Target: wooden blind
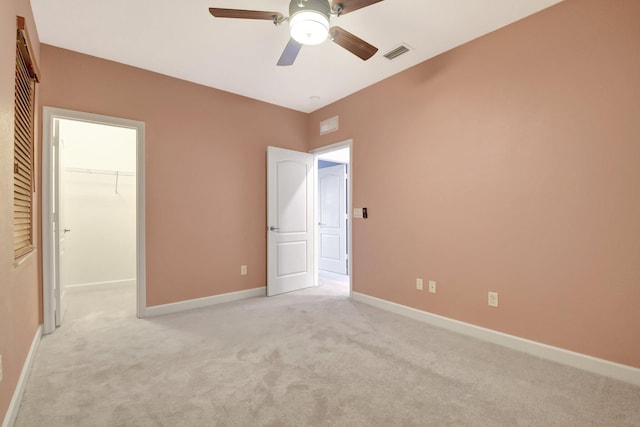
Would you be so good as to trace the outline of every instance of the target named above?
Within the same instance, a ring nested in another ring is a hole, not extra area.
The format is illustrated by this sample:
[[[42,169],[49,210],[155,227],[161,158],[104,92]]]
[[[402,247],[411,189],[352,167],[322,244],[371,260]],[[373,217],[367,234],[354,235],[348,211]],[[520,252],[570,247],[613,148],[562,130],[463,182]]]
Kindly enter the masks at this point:
[[[18,25],[16,47],[15,91],[15,120],[14,143],[14,258],[19,258],[30,252],[33,248],[33,203],[34,181],[34,123],[35,101],[35,87],[37,80],[37,70],[26,31],[23,18],[18,17]]]

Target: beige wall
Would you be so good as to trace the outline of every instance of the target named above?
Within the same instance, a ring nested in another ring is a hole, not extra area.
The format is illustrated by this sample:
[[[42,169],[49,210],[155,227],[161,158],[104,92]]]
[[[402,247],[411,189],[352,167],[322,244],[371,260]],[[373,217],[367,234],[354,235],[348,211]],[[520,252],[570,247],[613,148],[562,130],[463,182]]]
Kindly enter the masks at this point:
[[[354,291],[529,339],[640,368],[640,48],[640,1],[568,0],[559,5],[426,62],[310,115],[309,140],[312,148],[353,137],[354,205],[369,207],[369,220],[354,220]],[[318,137],[318,121],[339,114],[340,130],[334,134]],[[416,276],[438,281],[437,295],[414,290]],[[487,307],[487,291],[499,291],[500,308]]]
[[[369,219],[354,221],[354,290],[471,323],[640,368],[640,242],[640,49],[640,4],[634,0],[567,0],[561,4],[424,63],[321,110],[310,116],[138,69],[49,46],[42,45],[40,104],[144,121],[146,126],[147,289],[149,306],[252,288],[265,285],[265,146],[273,145],[300,150],[354,138],[354,205],[369,207]],[[39,320],[39,255],[14,269],[10,239],[0,239],[0,350],[4,364],[4,379],[0,385],[0,415],[5,412]],[[0,235],[11,236],[13,108],[13,63],[3,60],[0,67]],[[15,14],[25,15],[34,27],[27,0],[0,1],[0,55],[13,57]],[[322,137],[317,136],[318,121],[339,113],[341,130]],[[438,281],[437,295],[415,291],[415,277]],[[500,292],[500,308],[487,308],[486,293],[490,290]],[[239,264],[249,264],[249,276],[239,276]]]
[[[3,0],[0,4],[0,57],[4,59],[0,63],[0,352],[3,364],[3,379],[0,385],[0,421],[3,420],[12,396],[25,360],[39,323],[39,252],[29,257],[24,263],[15,268],[13,264],[13,186],[14,98],[15,68],[16,14],[26,18],[30,37],[36,56],[39,56],[39,42],[28,0]],[[37,206],[38,192],[35,196]]]
[[[306,149],[306,115],[301,113],[135,68],[42,44],[43,81],[41,95],[42,105],[126,118],[145,122],[147,305],[152,306],[264,286],[266,282],[266,185],[266,146],[273,145],[302,150]],[[241,264],[248,265],[249,275],[240,277]]]

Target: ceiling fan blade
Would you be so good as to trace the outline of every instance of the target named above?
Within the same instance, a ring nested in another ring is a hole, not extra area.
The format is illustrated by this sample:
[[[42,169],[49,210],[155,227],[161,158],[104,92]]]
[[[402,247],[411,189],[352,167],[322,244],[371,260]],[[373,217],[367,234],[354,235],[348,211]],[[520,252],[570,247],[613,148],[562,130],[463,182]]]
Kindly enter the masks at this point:
[[[383,0],[332,0],[331,10],[337,12],[340,16],[351,12],[371,5],[379,2]]]
[[[298,54],[302,46],[302,44],[291,38],[285,48],[277,64],[279,66],[288,66],[292,65],[295,61]]]
[[[379,49],[339,27],[335,26],[330,28],[329,34],[332,41],[365,61],[372,57]]]
[[[252,19],[256,19],[274,21],[280,21],[284,19],[283,15],[278,12],[257,11],[249,10],[230,9],[214,8],[209,8],[209,12],[215,17],[222,18],[231,18]]]

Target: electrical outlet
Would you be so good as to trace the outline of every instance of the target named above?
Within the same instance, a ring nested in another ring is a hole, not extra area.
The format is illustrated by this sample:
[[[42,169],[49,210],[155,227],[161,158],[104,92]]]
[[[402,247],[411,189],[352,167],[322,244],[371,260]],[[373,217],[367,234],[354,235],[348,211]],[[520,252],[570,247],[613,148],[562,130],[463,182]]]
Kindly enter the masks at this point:
[[[247,265],[241,265],[240,274],[243,275],[247,275],[248,273]]]
[[[416,289],[422,291],[423,289],[423,279],[421,278],[417,278],[416,281]]]
[[[498,307],[498,293],[496,292],[488,292],[488,305],[492,307]]]
[[[430,293],[436,293],[436,282],[431,280],[428,283],[428,289]]]

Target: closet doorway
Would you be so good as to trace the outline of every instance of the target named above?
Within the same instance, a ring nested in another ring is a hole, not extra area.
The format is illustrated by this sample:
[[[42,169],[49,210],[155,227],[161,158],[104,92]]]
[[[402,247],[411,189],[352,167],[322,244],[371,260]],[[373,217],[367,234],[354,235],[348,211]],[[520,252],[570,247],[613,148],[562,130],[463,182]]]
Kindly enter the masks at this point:
[[[144,308],[143,285],[140,275],[143,251],[140,207],[144,199],[141,170],[142,123],[119,119],[45,108],[44,129],[49,128],[49,135],[44,135],[51,145],[43,144],[43,177],[50,177],[49,183],[44,185],[43,198],[43,213],[50,210],[52,221],[44,221],[49,216],[43,215],[43,237],[48,236],[49,244],[44,241],[45,313],[45,332],[51,332],[64,321],[65,313],[69,312],[76,316],[119,310],[140,316]],[[49,148],[48,155],[45,160],[45,148]]]

